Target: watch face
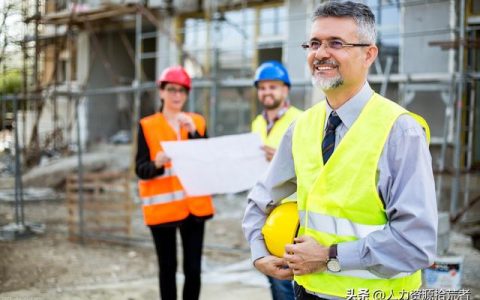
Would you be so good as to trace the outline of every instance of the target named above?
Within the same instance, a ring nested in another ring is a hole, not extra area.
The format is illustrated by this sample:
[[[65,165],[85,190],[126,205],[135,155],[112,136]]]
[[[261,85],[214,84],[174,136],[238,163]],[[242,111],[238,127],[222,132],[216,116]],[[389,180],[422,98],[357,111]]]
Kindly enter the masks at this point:
[[[329,259],[327,262],[327,269],[331,272],[340,272],[341,270],[340,264],[338,260],[336,259]]]

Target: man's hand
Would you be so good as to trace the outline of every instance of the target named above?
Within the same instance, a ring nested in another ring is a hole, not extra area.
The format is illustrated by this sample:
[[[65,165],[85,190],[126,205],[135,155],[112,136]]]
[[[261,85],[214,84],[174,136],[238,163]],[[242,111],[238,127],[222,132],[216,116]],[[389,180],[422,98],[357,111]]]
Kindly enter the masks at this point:
[[[156,168],[158,169],[160,168],[166,163],[170,161],[170,158],[163,152],[158,152],[156,155],[154,163]]]
[[[188,115],[184,113],[180,113],[177,118],[178,121],[181,127],[183,127],[187,129],[187,131],[193,134],[196,130],[196,127],[194,122],[192,118]]]
[[[292,269],[288,268],[287,264],[284,259],[275,256],[269,255],[256,260],[253,265],[261,272],[266,275],[268,275],[277,279],[284,280],[292,280],[293,276]]]
[[[267,161],[271,161],[276,151],[276,149],[266,145],[264,145],[260,148],[265,152],[265,156],[267,160]]]
[[[294,239],[295,244],[289,244],[285,246],[286,252],[284,258],[287,262],[294,275],[303,275],[318,272],[323,272],[326,268],[326,262],[328,258],[328,247],[323,247],[313,238],[309,236],[302,236]]]

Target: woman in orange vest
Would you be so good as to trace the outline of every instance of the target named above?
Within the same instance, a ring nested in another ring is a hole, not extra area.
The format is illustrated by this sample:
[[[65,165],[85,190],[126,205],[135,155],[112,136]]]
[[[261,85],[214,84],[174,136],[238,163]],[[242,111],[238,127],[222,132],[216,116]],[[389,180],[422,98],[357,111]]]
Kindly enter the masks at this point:
[[[183,300],[195,300],[199,298],[201,282],[201,262],[205,221],[213,216],[214,209],[211,197],[207,196],[191,197],[187,195],[173,169],[170,160],[163,151],[161,142],[202,138],[207,138],[205,120],[200,114],[182,112],[182,109],[187,99],[191,86],[191,80],[187,72],[181,67],[177,66],[165,69],[157,81],[162,104],[159,112],[141,119],[138,134],[138,145],[136,159],[136,173],[139,178],[139,192],[142,203],[145,224],[150,228],[156,248],[159,268],[159,280],[161,299],[166,300],[176,300],[176,271],[177,267],[176,238],[176,232],[179,227],[183,248],[183,268],[185,279],[183,294]]]

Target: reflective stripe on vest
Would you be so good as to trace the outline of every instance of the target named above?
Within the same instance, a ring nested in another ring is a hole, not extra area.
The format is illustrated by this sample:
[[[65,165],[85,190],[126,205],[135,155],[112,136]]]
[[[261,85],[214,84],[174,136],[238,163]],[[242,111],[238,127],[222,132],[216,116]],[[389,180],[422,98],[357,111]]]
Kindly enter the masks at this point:
[[[151,197],[143,197],[141,198],[143,205],[149,205],[162,204],[175,201],[183,200],[186,196],[185,192],[181,191],[177,191],[179,192],[175,192],[169,193],[156,195]]]
[[[206,216],[210,216],[214,214],[213,201],[209,195],[202,196],[190,197],[186,194],[180,181],[176,175],[171,163],[165,163],[164,174],[147,180],[139,180],[139,195],[142,200],[144,218],[146,225],[154,225],[179,221],[184,219],[190,214],[201,217]],[[179,139],[184,140],[188,140],[188,132],[183,126],[178,133],[173,130],[161,112],[157,114],[143,118],[140,122],[141,128],[143,132],[149,149],[151,161],[154,161],[158,152],[163,151],[161,144],[162,141],[174,141]],[[205,121],[203,117],[197,114],[191,113],[187,113],[193,120],[198,131],[201,135],[205,135]]]
[[[400,115],[410,113],[403,108],[375,93],[369,100],[356,120],[334,151],[327,164],[322,162],[321,147],[326,119],[326,103],[322,102],[314,106],[297,119],[292,138],[292,151],[297,179],[297,202],[300,218],[299,235],[308,235],[317,240],[320,244],[328,247],[332,244],[358,240],[377,230],[382,230],[388,221],[384,206],[377,190],[376,181],[378,163],[393,124]],[[294,277],[295,281],[310,292],[346,298],[349,289],[382,290],[387,296],[393,290],[397,298],[402,291],[411,291],[420,287],[421,275],[419,271],[412,273],[401,273],[391,278],[381,278],[366,270],[349,270],[337,273],[321,272]]]
[[[300,221],[303,226],[310,229],[318,231],[322,231],[327,233],[342,236],[354,237],[359,238],[363,238],[374,231],[381,230],[386,226],[384,225],[371,225],[356,223],[350,220],[344,218],[340,218],[319,213],[300,211]],[[305,219],[308,218],[308,221]]]
[[[353,277],[361,278],[366,279],[384,279],[386,278],[377,276],[371,272],[364,270],[345,270],[347,271],[343,271],[336,273],[331,272],[327,271],[330,275],[336,276]],[[390,278],[396,279],[412,275],[413,273],[402,272]]]

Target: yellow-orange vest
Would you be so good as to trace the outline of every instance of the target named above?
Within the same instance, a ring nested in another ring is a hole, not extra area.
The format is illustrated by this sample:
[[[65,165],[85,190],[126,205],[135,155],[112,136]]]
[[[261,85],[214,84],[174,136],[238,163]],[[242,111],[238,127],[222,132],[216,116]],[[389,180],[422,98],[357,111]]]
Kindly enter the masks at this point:
[[[143,207],[144,220],[146,225],[155,225],[183,220],[191,214],[201,217],[213,215],[214,209],[211,196],[201,196],[189,197],[186,193],[178,178],[175,174],[171,162],[164,165],[165,171],[163,175],[147,180],[139,180],[138,184],[140,197],[142,201]],[[148,146],[151,160],[153,161],[157,153],[163,150],[160,142],[164,141],[188,140],[188,132],[183,128],[180,129],[179,138],[176,132],[172,129],[165,118],[162,113],[157,113],[140,120],[140,124]],[[203,117],[194,113],[187,113],[193,120],[198,131],[201,135],[205,135],[205,121]]]
[[[393,125],[400,115],[411,114],[425,130],[428,139],[428,125],[422,117],[412,114],[397,104],[378,95],[374,94],[363,109],[358,118],[341,141],[326,164],[322,160],[322,143],[326,118],[326,105],[325,100],[307,111],[297,120],[292,139],[292,151],[297,179],[297,206],[300,218],[299,236],[306,235],[313,237],[320,244],[326,246],[360,239],[377,230],[382,230],[388,221],[384,206],[378,193],[376,184],[378,162]],[[367,290],[369,294],[363,299],[371,299],[381,294],[385,298],[399,299],[403,292],[412,292],[421,286],[421,271],[410,273],[400,273],[391,278],[380,277],[368,270],[360,269],[358,270],[344,270],[338,273],[326,271],[297,276],[294,278],[297,283],[310,291],[325,295],[347,298],[349,291]]]

